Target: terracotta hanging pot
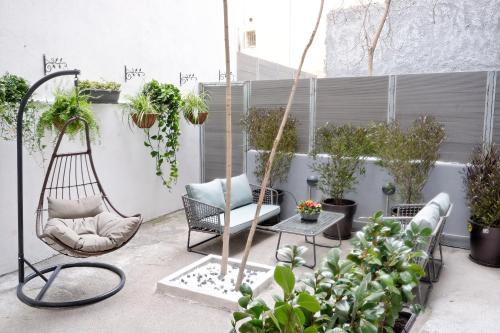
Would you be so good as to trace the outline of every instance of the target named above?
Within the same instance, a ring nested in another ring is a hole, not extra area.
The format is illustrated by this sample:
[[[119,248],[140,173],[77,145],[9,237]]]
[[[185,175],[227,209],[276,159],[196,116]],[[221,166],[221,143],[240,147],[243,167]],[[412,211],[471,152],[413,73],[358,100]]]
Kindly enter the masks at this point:
[[[196,120],[191,113],[187,117],[188,121],[192,124],[195,125],[199,125],[203,124],[206,120],[208,115],[208,112],[200,112],[202,113],[198,113],[198,116]]]
[[[154,124],[157,118],[157,115],[153,113],[149,113],[151,114],[145,114],[141,117],[140,117],[136,114],[132,114],[132,119],[136,125],[140,128],[151,128]]]

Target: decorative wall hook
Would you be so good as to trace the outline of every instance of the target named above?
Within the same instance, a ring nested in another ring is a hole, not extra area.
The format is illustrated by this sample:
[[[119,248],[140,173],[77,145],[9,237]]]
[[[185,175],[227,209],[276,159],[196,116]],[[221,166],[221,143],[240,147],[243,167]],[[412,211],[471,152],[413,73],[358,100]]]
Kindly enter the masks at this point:
[[[226,80],[229,75],[231,79],[231,81],[233,81],[234,76],[232,72],[228,72],[230,73],[228,74],[224,72],[221,72],[219,69],[219,76],[218,74],[219,82]]]
[[[46,75],[55,69],[64,69],[68,67],[66,62],[64,62],[62,57],[52,57],[48,60],[45,54],[43,54],[43,67],[44,75]]]
[[[192,74],[185,74],[183,75],[181,71],[179,74],[179,82],[180,86],[181,86],[190,80],[197,80],[197,78],[194,73]]]
[[[125,82],[130,80],[135,77],[143,77],[145,76],[145,72],[140,68],[127,68],[126,64],[124,67],[124,74]]]

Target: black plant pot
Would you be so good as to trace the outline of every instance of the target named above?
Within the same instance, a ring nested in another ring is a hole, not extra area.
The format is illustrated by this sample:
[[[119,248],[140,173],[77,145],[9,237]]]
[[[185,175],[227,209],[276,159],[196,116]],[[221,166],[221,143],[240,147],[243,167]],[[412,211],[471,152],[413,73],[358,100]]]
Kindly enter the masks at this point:
[[[283,202],[285,192],[281,190],[277,189],[273,189],[278,192],[277,193],[273,192],[273,201],[275,205],[279,205],[280,207]],[[272,226],[280,222],[279,217],[276,216],[260,223],[259,225],[264,226]],[[253,191],[253,197],[255,202],[259,199],[260,190],[258,189],[254,190]]]
[[[120,91],[103,90],[97,89],[84,89],[86,90],[82,90],[82,94],[85,94],[88,98],[89,102],[96,104],[114,104],[118,103],[119,95],[120,95]]]
[[[327,211],[343,213],[346,216],[338,222],[340,230],[340,237],[342,240],[349,239],[351,236],[353,218],[357,208],[356,202],[351,200],[345,199],[339,199],[337,200],[330,198],[323,200],[322,205],[323,210]],[[323,234],[326,237],[332,239],[339,239],[339,237],[337,229],[337,225],[333,225],[333,226],[325,230]]]
[[[500,228],[496,227],[485,227],[475,222],[471,219],[469,219],[470,226],[470,258],[475,262],[482,265],[494,267],[500,267]]]

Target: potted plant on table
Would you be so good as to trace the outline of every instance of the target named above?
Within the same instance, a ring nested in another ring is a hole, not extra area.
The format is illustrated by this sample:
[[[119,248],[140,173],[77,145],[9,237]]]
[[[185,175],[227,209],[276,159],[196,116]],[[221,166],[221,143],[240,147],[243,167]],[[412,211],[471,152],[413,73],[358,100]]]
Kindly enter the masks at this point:
[[[341,125],[336,125],[328,123],[316,130],[316,134],[315,147],[311,154],[314,160],[311,166],[312,169],[319,174],[319,180],[318,187],[327,197],[322,202],[322,208],[327,211],[341,212],[346,216],[339,222],[340,235],[338,235],[337,226],[328,228],[324,233],[325,237],[337,239],[346,239],[350,238],[352,227],[353,218],[357,208],[357,202],[344,198],[348,192],[353,190],[358,181],[358,175],[363,175],[365,171],[364,163],[366,158],[371,152],[372,146],[367,134],[367,129],[353,126],[349,124]]]
[[[420,203],[422,200],[422,191],[425,185],[429,175],[439,157],[439,149],[445,138],[445,131],[443,126],[434,117],[422,115],[418,117],[408,129],[405,133],[398,122],[374,124],[370,128],[370,136],[375,148],[375,153],[379,160],[377,164],[387,170],[394,180],[396,187],[396,194],[400,203]]]
[[[465,169],[464,182],[466,189],[466,195],[469,205],[471,214],[468,227],[470,234],[470,258],[474,261],[480,264],[489,266],[500,267],[500,152],[494,144],[483,147],[477,147],[474,151],[468,164]]]
[[[306,200],[300,201],[297,205],[297,211],[301,216],[301,220],[305,222],[317,222],[318,219],[321,212],[322,208],[321,204],[309,199],[310,200]]]
[[[249,146],[257,151],[255,158],[255,168],[254,173],[259,183],[262,182],[265,172],[270,153],[282,119],[284,115],[284,108],[252,108],[242,121],[242,125],[248,136]],[[277,191],[277,196],[274,201],[281,205],[285,193],[281,190],[275,188],[276,184],[286,181],[291,164],[298,146],[297,125],[296,119],[290,116],[284,129],[283,135],[277,150],[272,168],[269,182],[269,186]],[[258,197],[260,191],[256,190],[254,196]]]
[[[82,118],[88,123],[91,134],[94,136],[98,134],[98,124],[94,113],[91,108],[91,105],[88,101],[86,95],[79,95],[76,90],[67,91],[59,90],[55,92],[55,100],[48,110],[42,113],[37,126],[37,135],[40,140],[42,138],[47,130],[56,130],[60,132],[67,121],[76,116],[80,116]],[[73,137],[83,129],[83,124],[80,122],[73,122],[66,128],[66,132],[71,137]]]
[[[119,83],[111,81],[104,81],[102,82],[96,81],[83,80],[79,82],[79,86],[81,93],[86,95],[90,103],[103,104],[114,104],[118,103],[120,93],[120,89],[121,85]]]
[[[181,112],[182,110],[185,119],[189,122],[194,125],[200,125],[204,123],[207,118],[209,109],[207,102],[209,98],[208,94],[202,91],[199,95],[193,92],[189,92],[183,97],[182,101]]]

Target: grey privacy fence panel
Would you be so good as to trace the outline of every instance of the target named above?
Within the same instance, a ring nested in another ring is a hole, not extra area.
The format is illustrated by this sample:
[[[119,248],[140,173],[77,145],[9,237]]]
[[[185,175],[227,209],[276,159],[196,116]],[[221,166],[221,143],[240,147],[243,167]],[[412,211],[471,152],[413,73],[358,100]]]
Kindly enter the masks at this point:
[[[495,105],[493,120],[494,125],[493,126],[493,139],[492,141],[496,143],[496,145],[500,147],[500,72],[497,72],[496,83]]]
[[[372,122],[386,121],[388,109],[388,89],[389,81],[388,76],[380,76],[376,77],[334,78],[318,79],[316,93],[316,128],[328,122],[339,124],[345,124],[350,123],[357,126],[365,126]]]
[[[293,82],[293,80],[273,80],[271,81],[254,81],[250,82],[250,90],[249,107],[285,107],[287,103]],[[292,106],[291,113],[298,121],[297,127],[299,140],[299,152],[306,153],[308,150],[309,124],[310,100],[310,79],[301,79],[298,84]]]
[[[407,127],[421,114],[428,114],[433,115],[445,126],[446,140],[442,147],[440,160],[465,162],[474,146],[482,142],[485,105],[486,71],[469,73],[422,74],[410,75],[401,75],[397,76],[396,93],[396,118],[403,127]]]
[[[204,91],[208,93],[210,97],[209,106],[210,113],[203,127],[203,140],[202,144],[203,164],[203,181],[209,181],[215,178],[225,178],[225,85],[207,85],[202,86]],[[237,175],[244,172],[244,161],[243,132],[240,123],[244,110],[243,85],[232,85],[232,133],[233,143],[232,156],[232,165],[233,175]]]

